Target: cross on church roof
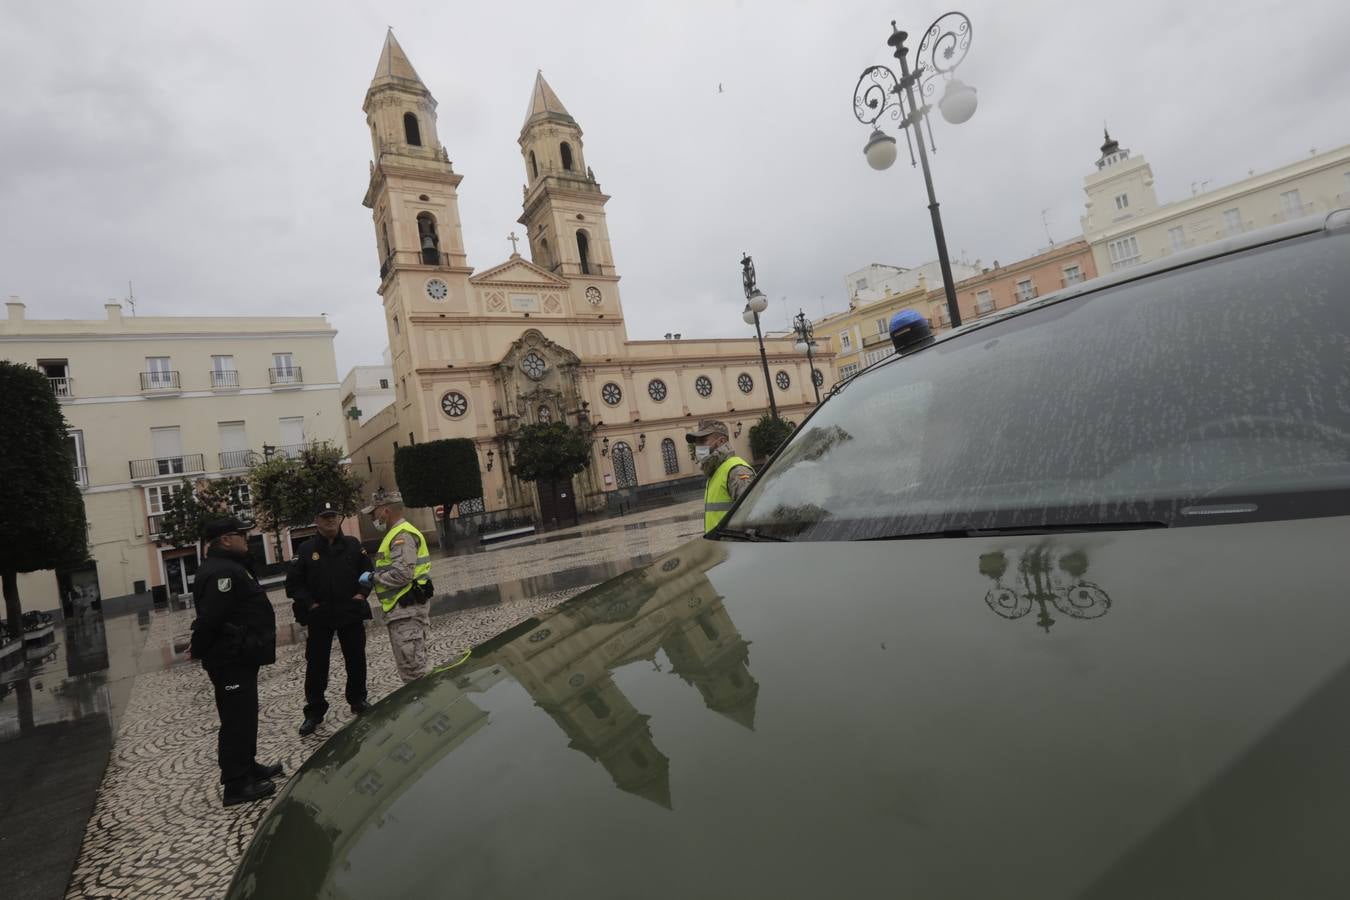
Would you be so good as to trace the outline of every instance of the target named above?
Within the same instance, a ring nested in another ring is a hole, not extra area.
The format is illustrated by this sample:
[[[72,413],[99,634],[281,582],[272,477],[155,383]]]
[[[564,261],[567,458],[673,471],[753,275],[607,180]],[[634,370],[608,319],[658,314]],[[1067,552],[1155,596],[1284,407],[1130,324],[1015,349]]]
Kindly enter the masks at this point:
[[[512,256],[518,256],[517,243],[520,238],[512,231],[508,236],[507,240],[511,242],[512,246]]]

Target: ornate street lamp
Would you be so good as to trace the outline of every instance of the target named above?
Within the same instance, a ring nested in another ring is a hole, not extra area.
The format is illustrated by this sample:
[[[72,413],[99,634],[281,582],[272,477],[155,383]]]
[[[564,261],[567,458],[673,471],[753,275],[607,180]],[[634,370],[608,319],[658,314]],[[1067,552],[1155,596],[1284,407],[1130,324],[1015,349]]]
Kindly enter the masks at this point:
[[[757,287],[753,262],[749,254],[744,254],[741,262],[743,273],[743,283],[747,304],[743,314],[744,321],[755,326],[766,389],[771,413],[774,419],[779,418],[776,402],[760,325],[760,315],[767,307],[767,298]]]
[[[799,309],[799,314],[794,318],[793,327],[797,337],[795,347],[798,351],[806,354],[811,381],[815,395],[816,404],[819,405],[820,401],[819,386],[817,382],[813,360],[813,352],[816,346],[813,335],[813,325],[805,316],[804,311]]]
[[[946,86],[937,106],[948,123],[962,124],[974,114],[977,104],[976,91],[952,75],[967,53],[973,35],[970,20],[960,12],[947,12],[930,24],[918,48],[916,69],[910,72],[905,44],[908,34],[892,24],[893,32],[887,42],[900,64],[900,79],[886,66],[872,66],[864,70],[854,91],[854,116],[873,129],[863,151],[870,166],[880,171],[890,167],[897,157],[896,140],[876,127],[879,120],[888,113],[905,134],[913,167],[916,147],[925,182],[950,320],[953,328],[962,324],[944,234],[924,143],[923,126],[927,120],[929,146],[936,153],[928,114],[931,109],[927,102],[935,93],[940,81]]]

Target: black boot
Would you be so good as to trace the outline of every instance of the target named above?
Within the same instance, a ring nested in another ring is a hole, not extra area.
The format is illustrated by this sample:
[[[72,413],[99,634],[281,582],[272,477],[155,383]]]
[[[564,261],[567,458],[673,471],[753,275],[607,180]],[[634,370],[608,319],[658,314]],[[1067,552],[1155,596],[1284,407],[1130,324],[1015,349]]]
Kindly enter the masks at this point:
[[[223,806],[228,807],[239,804],[257,801],[271,796],[276,790],[275,785],[270,781],[264,780],[231,783],[225,786],[223,793]]]
[[[365,700],[362,700],[351,703],[351,709],[354,715],[360,715],[371,709],[371,704]]]
[[[322,717],[317,718],[307,715],[299,729],[300,736],[307,736],[315,732],[322,720]]]
[[[268,765],[259,764],[255,762],[253,769],[253,775],[256,780],[266,780],[284,776],[283,766],[279,763]]]

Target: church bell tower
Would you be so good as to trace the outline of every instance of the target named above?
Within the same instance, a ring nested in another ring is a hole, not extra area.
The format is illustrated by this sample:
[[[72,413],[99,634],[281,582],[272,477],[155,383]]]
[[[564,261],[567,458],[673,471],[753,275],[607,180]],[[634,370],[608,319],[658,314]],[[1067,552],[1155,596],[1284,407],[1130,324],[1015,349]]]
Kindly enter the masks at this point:
[[[533,263],[565,278],[617,281],[604,210],[607,200],[586,161],[581,129],[540,72],[535,79],[525,121],[518,139],[526,171],[524,210],[518,221],[526,228]]]

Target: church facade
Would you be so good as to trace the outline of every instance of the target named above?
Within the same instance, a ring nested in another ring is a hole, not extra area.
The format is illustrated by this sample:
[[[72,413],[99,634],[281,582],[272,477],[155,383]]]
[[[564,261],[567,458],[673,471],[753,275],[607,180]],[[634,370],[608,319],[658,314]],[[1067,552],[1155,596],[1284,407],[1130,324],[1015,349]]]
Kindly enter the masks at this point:
[[[634,497],[642,488],[699,476],[682,436],[700,417],[722,418],[736,434],[734,445],[748,458],[748,429],[768,409],[768,393],[755,339],[629,340],[602,191],[588,163],[581,129],[541,74],[537,74],[518,141],[526,178],[520,222],[529,259],[516,252],[501,263],[476,272],[466,257],[456,194],[461,181],[437,135],[437,104],[390,31],[364,102],[374,153],[364,205],[371,210],[380,264],[380,285],[394,376],[395,403],[362,424],[348,424],[348,445],[354,468],[366,476],[368,488],[394,486],[392,459],[397,446],[449,438],[471,438],[477,445],[485,489],[481,504],[467,503],[461,512],[502,511],[543,520],[603,509],[616,496]],[[586,431],[594,442],[591,467],[544,497],[510,474],[511,436],[525,423],[561,421]],[[826,386],[834,381],[829,347],[822,344],[811,370],[789,336],[764,339],[780,415],[799,424],[815,402],[810,379]]]

